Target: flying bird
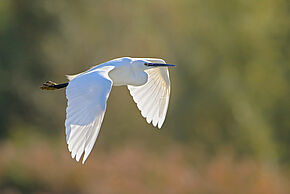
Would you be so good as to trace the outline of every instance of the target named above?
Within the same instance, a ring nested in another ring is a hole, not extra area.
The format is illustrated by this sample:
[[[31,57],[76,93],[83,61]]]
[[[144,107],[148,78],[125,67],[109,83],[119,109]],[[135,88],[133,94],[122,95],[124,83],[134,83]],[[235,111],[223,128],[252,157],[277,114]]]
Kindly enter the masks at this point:
[[[68,101],[66,111],[66,119],[65,123],[67,144],[72,157],[79,161],[84,153],[82,164],[86,161],[96,141],[104,116],[106,109],[107,100],[109,96],[112,86],[120,86],[127,85],[131,95],[142,115],[150,125],[151,122],[155,127],[161,128],[164,122],[168,107],[170,92],[170,83],[168,67],[176,65],[166,64],[164,60],[155,58],[141,58],[121,57],[95,66],[84,72],[74,75],[67,75],[69,82],[60,84],[49,81],[42,85],[40,89],[47,90],[54,90],[66,87],[66,97]]]

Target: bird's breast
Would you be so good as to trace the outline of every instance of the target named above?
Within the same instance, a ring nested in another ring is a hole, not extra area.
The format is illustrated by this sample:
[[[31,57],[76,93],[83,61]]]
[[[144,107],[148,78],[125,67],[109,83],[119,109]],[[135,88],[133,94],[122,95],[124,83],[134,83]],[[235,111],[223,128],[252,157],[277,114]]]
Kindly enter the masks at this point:
[[[113,86],[117,86],[128,85],[138,86],[142,85],[146,83],[148,79],[148,75],[147,73],[143,71],[139,72],[134,72],[130,69],[120,68],[116,68],[109,72],[109,76],[112,80],[113,82]]]

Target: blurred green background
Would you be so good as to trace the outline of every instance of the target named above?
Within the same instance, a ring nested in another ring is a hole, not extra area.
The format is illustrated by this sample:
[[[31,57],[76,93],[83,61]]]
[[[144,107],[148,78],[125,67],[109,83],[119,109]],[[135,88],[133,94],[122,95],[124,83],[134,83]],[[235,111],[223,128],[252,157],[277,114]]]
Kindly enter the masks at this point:
[[[122,1],[90,0],[59,1],[55,0],[0,0],[0,186],[0,193],[171,193],[228,194],[263,193],[290,193],[290,11],[289,0],[266,0],[262,1],[250,0],[126,0]],[[39,89],[42,83],[48,80],[64,83],[66,74],[73,74],[86,70],[91,66],[121,56],[162,58],[178,67],[170,69],[172,88],[168,114],[162,129],[158,130],[146,123],[130,96],[126,87],[115,87],[111,92],[105,117],[98,139],[90,156],[84,166],[71,159],[65,143],[64,126],[66,102],[64,90],[48,92]]]

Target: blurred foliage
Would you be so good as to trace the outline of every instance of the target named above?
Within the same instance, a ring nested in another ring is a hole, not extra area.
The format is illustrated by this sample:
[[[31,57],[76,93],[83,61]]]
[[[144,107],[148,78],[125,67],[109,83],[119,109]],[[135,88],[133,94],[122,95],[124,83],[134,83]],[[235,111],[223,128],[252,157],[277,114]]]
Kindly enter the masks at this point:
[[[259,189],[273,193],[287,193],[287,179],[280,171],[282,167],[289,171],[290,153],[290,21],[289,2],[285,0],[266,0],[262,1],[244,0],[206,0],[141,0],[107,1],[78,0],[72,1],[0,0],[0,121],[0,150],[4,159],[0,161],[0,187],[8,189],[7,192],[24,192],[40,191],[87,192],[98,191],[102,193],[133,193],[134,189],[140,189],[140,193],[170,193],[165,187],[169,185],[175,188],[171,193],[189,193],[193,190],[199,193],[238,193],[235,186],[250,190],[237,190],[243,193],[259,193]],[[64,125],[66,101],[64,91],[46,92],[38,90],[41,83],[48,80],[60,82],[65,81],[64,74],[74,74],[85,70],[91,66],[121,56],[162,58],[178,66],[171,69],[172,92],[167,118],[161,131],[153,130],[141,116],[125,87],[115,87],[110,95],[107,111],[99,137],[87,167],[81,168],[70,159],[64,144]],[[138,177],[133,184],[121,182],[124,177]],[[53,173],[63,174],[62,181],[56,181]],[[122,163],[113,167],[107,166],[120,158]],[[80,187],[87,180],[101,183],[87,183],[87,190]],[[159,171],[159,166],[167,162],[168,158],[170,164]],[[159,159],[158,153],[173,154]],[[139,143],[147,148],[132,149]],[[175,155],[179,157],[187,162],[174,161]],[[103,185],[106,190],[98,190],[97,185]],[[138,174],[123,174],[125,170]],[[137,168],[130,160],[137,162]],[[201,159],[196,158],[197,150]],[[102,183],[102,175],[107,177]],[[123,190],[116,190],[121,185]],[[105,184],[115,185],[111,188]],[[130,149],[128,157],[126,149]],[[127,165],[134,166],[123,169]]]
[[[259,193],[268,194],[284,194],[289,193],[290,188],[284,173],[268,166],[249,159],[244,159],[236,158],[232,153],[221,153],[212,157],[212,160],[205,159],[203,154],[198,151],[177,146],[169,146],[161,152],[157,153],[151,152],[144,148],[144,145],[135,142],[133,146],[122,146],[118,149],[109,151],[95,147],[98,153],[97,157],[91,157],[89,161],[83,166],[79,163],[74,162],[66,152],[61,152],[56,150],[52,151],[51,145],[37,141],[24,148],[22,147],[1,146],[0,150],[6,157],[0,157],[0,181],[4,186],[0,193],[108,193],[133,194],[137,192],[141,194],[150,193],[167,193],[171,194],[180,193],[184,194],[197,193],[248,194],[255,194]],[[195,156],[189,160],[187,156],[194,153]],[[58,146],[65,146],[65,142]]]

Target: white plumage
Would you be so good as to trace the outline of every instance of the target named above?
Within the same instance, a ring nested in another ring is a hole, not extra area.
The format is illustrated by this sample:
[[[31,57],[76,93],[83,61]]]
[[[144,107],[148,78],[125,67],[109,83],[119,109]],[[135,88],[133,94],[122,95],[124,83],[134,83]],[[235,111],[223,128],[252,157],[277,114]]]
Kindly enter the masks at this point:
[[[145,117],[147,122],[152,124],[161,128],[164,122],[168,106],[170,93],[170,85],[169,74],[167,66],[174,66],[165,63],[163,59],[141,58],[137,58],[123,57],[106,62],[74,76],[68,76],[69,82],[66,91],[66,96],[68,101],[68,105],[66,111],[66,119],[65,123],[67,144],[72,157],[79,161],[82,155],[84,154],[82,162],[84,163],[89,155],[93,147],[99,133],[106,109],[106,105],[112,86],[128,85],[127,86],[143,117]]]
[[[151,121],[154,127],[158,124],[158,128],[161,128],[165,119],[169,101],[170,89],[170,84],[168,68],[166,67],[160,67],[147,70],[146,71],[148,74],[148,80],[146,84],[140,86],[136,86],[128,85],[128,88],[136,104],[142,115],[150,125]],[[161,61],[166,63],[163,60]]]

